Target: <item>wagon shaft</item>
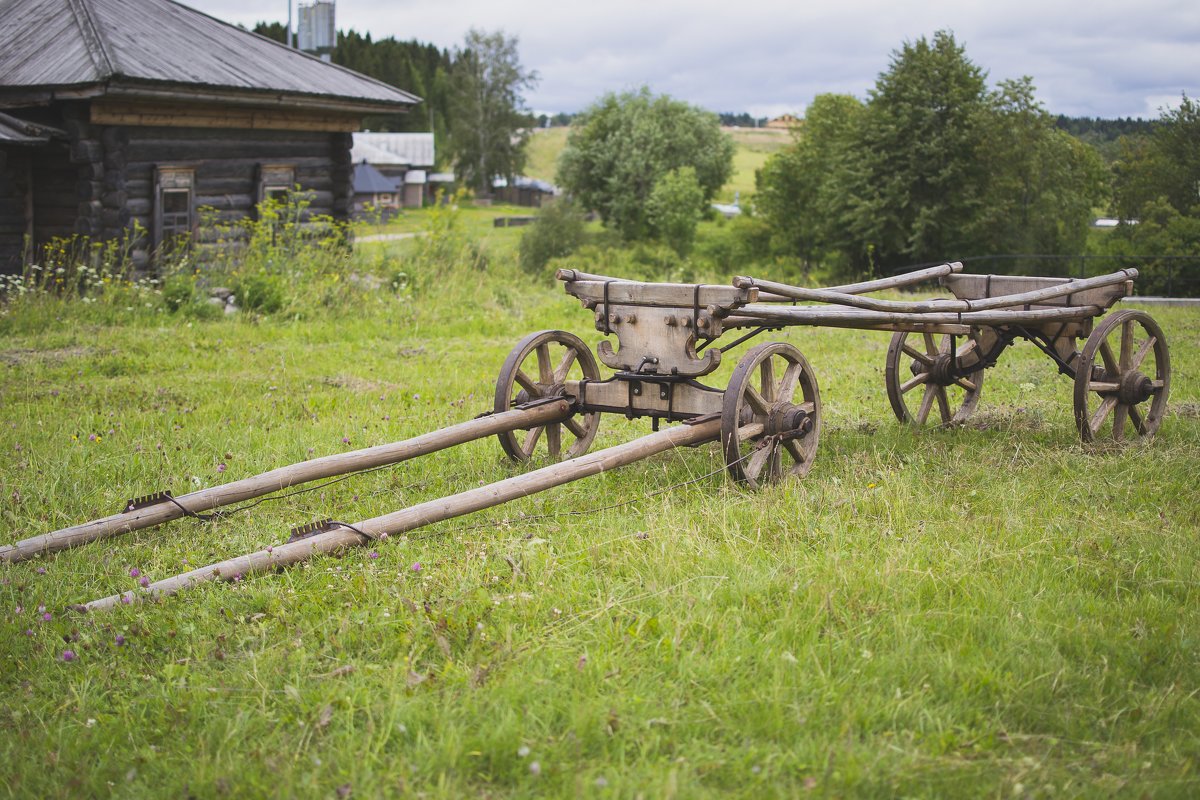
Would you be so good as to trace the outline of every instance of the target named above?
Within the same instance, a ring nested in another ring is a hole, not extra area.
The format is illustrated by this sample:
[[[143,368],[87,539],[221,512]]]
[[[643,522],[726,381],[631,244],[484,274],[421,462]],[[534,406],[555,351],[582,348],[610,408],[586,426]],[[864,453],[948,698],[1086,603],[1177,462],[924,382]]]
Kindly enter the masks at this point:
[[[563,421],[572,414],[570,402],[560,399],[554,402],[473,420],[403,441],[311,460],[219,486],[168,499],[165,493],[159,493],[159,502],[72,527],[22,540],[12,545],[0,546],[0,561],[15,562],[133,531],[151,527],[186,516],[270,494],[289,487],[319,479],[357,472],[407,460],[470,441],[512,430]]]
[[[303,561],[315,555],[370,543],[373,539],[358,533],[355,528],[373,537],[397,535],[431,524],[492,507],[567,483],[624,466],[676,447],[693,446],[715,440],[720,432],[720,420],[713,419],[693,425],[684,425],[654,433],[633,441],[450,496],[430,501],[402,510],[285,544],[197,569],[184,574],[150,584],[145,594],[129,592],[95,600],[81,608],[87,611],[109,608],[147,596],[170,595],[195,584],[215,580],[229,581]]]

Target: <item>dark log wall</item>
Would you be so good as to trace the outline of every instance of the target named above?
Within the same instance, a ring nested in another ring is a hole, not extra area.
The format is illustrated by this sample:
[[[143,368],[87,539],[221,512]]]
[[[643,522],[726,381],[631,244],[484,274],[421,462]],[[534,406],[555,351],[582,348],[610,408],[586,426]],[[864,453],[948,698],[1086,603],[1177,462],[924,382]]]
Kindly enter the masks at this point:
[[[194,206],[213,208],[216,221],[229,222],[253,215],[257,201],[259,172],[261,165],[289,165],[295,167],[295,180],[311,199],[307,213],[349,219],[352,192],[351,133],[338,132],[104,125],[90,123],[85,105],[67,102],[61,106],[61,126],[69,140],[27,149],[7,148],[0,155],[0,270],[13,271],[13,262],[19,260],[24,226],[24,192],[18,177],[27,160],[32,178],[35,239],[40,245],[55,237],[77,234],[97,240],[121,239],[136,224],[145,235],[133,249],[136,264],[148,267],[152,244],[155,166],[188,166],[195,170]]]
[[[171,165],[192,166],[195,170],[195,201],[197,207],[207,206],[216,210],[220,220],[233,220],[251,215],[256,203],[258,171],[262,164],[294,165],[296,181],[311,197],[310,214],[337,215],[334,139],[341,141],[343,134],[276,131],[132,127],[117,129],[124,143],[124,191],[131,216],[149,230],[152,214],[154,167]],[[348,162],[348,146],[343,161]]]
[[[25,185],[28,177],[29,149],[24,147],[0,148],[0,274],[20,272],[27,220],[27,194]]]

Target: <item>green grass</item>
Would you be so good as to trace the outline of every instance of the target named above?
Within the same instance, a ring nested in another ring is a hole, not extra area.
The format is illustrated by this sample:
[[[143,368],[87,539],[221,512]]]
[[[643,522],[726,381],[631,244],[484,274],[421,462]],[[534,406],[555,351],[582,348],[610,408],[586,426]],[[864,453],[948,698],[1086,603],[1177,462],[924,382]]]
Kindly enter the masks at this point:
[[[882,383],[886,333],[798,329],[775,335],[801,347],[820,377],[826,427],[812,475],[749,493],[726,480],[716,446],[679,451],[383,544],[238,583],[200,586],[171,599],[80,617],[66,606],[135,587],[131,567],[155,579],[284,540],[290,527],[322,516],[355,521],[518,473],[487,440],[255,508],[218,523],[177,522],[0,570],[0,797],[331,796],[346,785],[358,796],[1114,796],[1193,797],[1200,788],[1200,625],[1197,467],[1200,463],[1200,312],[1154,309],[1173,348],[1173,410],[1153,443],[1122,448],[1081,446],[1073,429],[1069,385],[1032,346],[1013,348],[989,374],[976,420],[962,430],[902,430],[891,417]],[[513,231],[492,231],[487,270],[424,276],[420,292],[290,317],[192,321],[140,306],[106,312],[42,298],[0,315],[0,492],[4,543],[111,513],[132,495],[213,485],[298,460],[408,437],[484,412],[503,356],[527,331],[561,327],[598,342],[587,313],[556,287],[523,279],[512,264]],[[627,441],[649,426],[606,417],[596,447]],[[409,241],[372,247],[389,268],[415,269]],[[708,382],[722,387],[740,350]]]

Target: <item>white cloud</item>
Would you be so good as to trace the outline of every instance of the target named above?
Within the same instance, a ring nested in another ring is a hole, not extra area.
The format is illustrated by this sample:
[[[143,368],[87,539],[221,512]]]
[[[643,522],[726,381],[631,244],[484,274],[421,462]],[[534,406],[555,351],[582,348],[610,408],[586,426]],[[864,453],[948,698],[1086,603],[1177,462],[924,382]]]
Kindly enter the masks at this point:
[[[442,0],[436,3],[413,0],[343,0],[337,5],[338,27],[455,47],[469,28],[502,29],[521,38],[522,62],[542,75],[539,87],[527,98],[532,107],[574,111],[605,93],[645,85],[714,110],[799,109],[821,92],[847,92],[863,97],[901,43],[944,29],[952,30],[969,57],[995,80],[1030,75],[1051,112],[1095,116],[1156,116],[1164,98],[1200,94],[1200,4],[1190,0],[1147,0],[1137,6],[1110,0],[1021,0],[983,4],[933,0],[920,4],[867,0],[816,4],[782,0],[608,0],[604,3],[556,0]],[[217,17],[249,26],[260,20],[286,20],[284,0],[191,0],[192,5]]]

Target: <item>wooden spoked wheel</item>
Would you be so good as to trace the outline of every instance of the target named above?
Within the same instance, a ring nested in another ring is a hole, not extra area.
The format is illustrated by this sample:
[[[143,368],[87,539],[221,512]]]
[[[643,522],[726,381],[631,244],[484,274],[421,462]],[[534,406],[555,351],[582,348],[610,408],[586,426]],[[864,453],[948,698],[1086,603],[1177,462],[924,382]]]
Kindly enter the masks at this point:
[[[898,420],[905,424],[926,425],[936,406],[939,425],[955,425],[964,422],[974,411],[978,403],[983,380],[983,368],[964,376],[957,374],[956,364],[978,363],[981,356],[980,348],[981,336],[975,333],[952,344],[955,338],[947,334],[897,332],[893,336],[887,352],[885,378],[889,401]]]
[[[1107,431],[1115,441],[1124,440],[1130,426],[1137,438],[1150,438],[1157,430],[1165,413],[1170,385],[1170,365],[1167,344],[1160,327],[1147,313],[1135,310],[1121,310],[1107,317],[1088,337],[1076,367],[1074,406],[1076,422],[1083,441],[1090,442],[1102,436],[1108,422]]]
[[[574,335],[563,331],[550,330],[529,334],[516,345],[504,362],[497,381],[494,408],[496,412],[507,411],[516,406],[536,400],[565,395],[565,383],[570,380],[599,380],[600,374],[596,360],[585,343]],[[575,414],[563,422],[497,434],[505,453],[516,462],[526,462],[542,451],[552,461],[579,456],[587,451],[597,432],[600,414],[596,413]]]
[[[754,488],[776,481],[787,475],[803,476],[810,471],[819,440],[821,406],[815,373],[799,350],[789,343],[767,343],[751,349],[736,365],[723,398],[721,436],[727,469],[734,478]]]

